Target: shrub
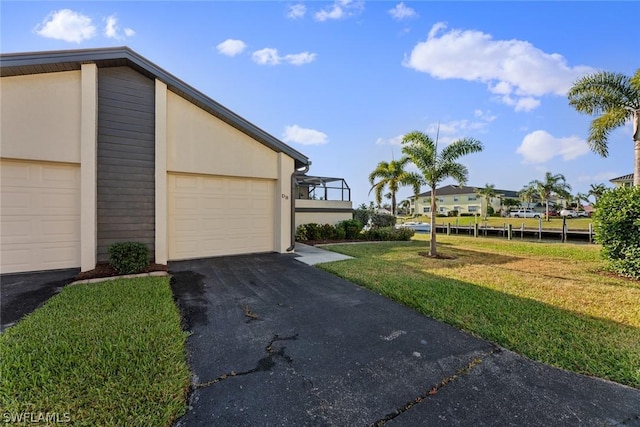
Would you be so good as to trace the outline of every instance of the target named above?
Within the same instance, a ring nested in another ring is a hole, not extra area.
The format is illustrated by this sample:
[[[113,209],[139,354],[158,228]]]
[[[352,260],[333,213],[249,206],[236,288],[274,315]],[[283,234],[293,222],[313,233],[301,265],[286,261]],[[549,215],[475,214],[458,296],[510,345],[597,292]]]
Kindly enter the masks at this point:
[[[336,228],[342,228],[345,234],[344,238],[352,240],[353,239],[357,239],[363,227],[362,223],[356,219],[352,219],[350,220],[346,220],[339,222]]]
[[[397,229],[394,227],[380,227],[376,228],[372,228],[364,232],[363,236],[365,240],[386,241],[407,241],[411,239],[415,233],[414,229],[407,228],[403,228]]]
[[[150,259],[148,248],[143,243],[128,241],[126,242],[120,242],[110,245],[108,249],[109,255],[109,263],[114,270],[121,274],[131,274],[143,272],[148,266]]]
[[[459,211],[457,210],[452,210],[448,212],[448,216],[451,217],[457,217],[459,213]]]
[[[332,225],[328,224],[323,224],[320,228],[320,232],[321,240],[331,240],[335,239],[336,232],[336,228]]]
[[[495,210],[492,206],[488,205],[490,206],[487,206],[487,216],[491,216],[494,215],[495,211]]]
[[[609,262],[610,269],[617,273],[626,276],[640,279],[640,186],[633,187],[621,187],[607,191],[599,198],[593,216],[596,242],[602,244],[602,254]]]
[[[367,208],[363,203],[361,206],[354,210],[353,216],[353,220],[354,219],[359,221],[361,225],[368,224],[370,217],[371,219],[372,212],[371,210]]]
[[[396,222],[396,217],[392,215],[388,214],[384,214],[374,213],[371,217],[371,224],[373,228],[382,227],[391,227],[395,226]]]

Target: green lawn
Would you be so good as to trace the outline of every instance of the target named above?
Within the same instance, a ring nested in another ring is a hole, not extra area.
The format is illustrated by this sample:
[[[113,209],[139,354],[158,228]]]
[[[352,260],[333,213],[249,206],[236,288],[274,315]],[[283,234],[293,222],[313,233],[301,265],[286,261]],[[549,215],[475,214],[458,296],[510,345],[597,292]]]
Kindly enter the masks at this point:
[[[99,283],[69,286],[37,310],[0,335],[0,413],[57,413],[60,419],[70,420],[75,425],[141,425],[168,426],[186,410],[186,397],[190,381],[190,372],[186,363],[185,334],[181,329],[179,313],[174,303],[168,277],[145,277],[133,279],[121,279]]]
[[[459,226],[466,226],[475,224],[477,222],[481,226],[486,225],[490,227],[502,227],[506,224],[511,224],[514,229],[520,228],[524,222],[525,228],[533,228],[538,229],[540,220],[531,218],[488,217],[485,221],[484,217],[478,217],[477,219],[473,217],[436,217],[436,223],[445,225],[449,223],[453,226],[458,221]],[[569,230],[588,230],[589,226],[592,222],[592,218],[573,218],[565,220]],[[563,219],[558,217],[551,217],[550,221],[542,220],[542,225],[543,229],[561,229],[563,224]],[[398,223],[409,221],[413,221],[430,222],[429,216],[422,216],[417,218],[411,218],[399,219]]]
[[[402,242],[330,246],[331,250],[356,257],[352,260],[319,265],[324,269],[407,305],[426,315],[441,320],[536,360],[576,372],[596,376],[640,388],[640,282],[610,276],[602,272],[604,265],[599,258],[599,246],[507,241],[498,239],[438,235],[439,251],[455,259],[433,259],[421,255],[428,251],[426,236],[418,235],[410,242]]]

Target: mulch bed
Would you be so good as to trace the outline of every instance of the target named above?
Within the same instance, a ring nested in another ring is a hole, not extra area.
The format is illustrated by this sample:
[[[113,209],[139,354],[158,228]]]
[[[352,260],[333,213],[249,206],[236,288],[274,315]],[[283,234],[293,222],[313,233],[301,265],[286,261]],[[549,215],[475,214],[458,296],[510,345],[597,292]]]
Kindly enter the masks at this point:
[[[116,271],[107,263],[101,263],[97,264],[95,269],[79,273],[75,278],[75,280],[82,280],[98,278],[112,277],[121,275]],[[150,263],[148,267],[142,273],[147,273],[159,271],[168,271],[167,265],[158,264]]]

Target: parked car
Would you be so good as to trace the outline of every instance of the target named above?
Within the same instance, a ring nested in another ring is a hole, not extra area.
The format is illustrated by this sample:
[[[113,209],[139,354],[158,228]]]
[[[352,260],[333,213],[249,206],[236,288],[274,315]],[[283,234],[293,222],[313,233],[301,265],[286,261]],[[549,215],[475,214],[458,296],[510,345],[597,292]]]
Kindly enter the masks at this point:
[[[583,210],[584,211],[577,211],[576,213],[577,217],[583,217],[588,218],[590,216],[589,213]]]
[[[574,210],[572,209],[564,209],[560,211],[560,215],[561,217],[574,218],[578,217],[578,213]]]
[[[540,218],[541,214],[529,208],[523,208],[510,211],[509,217],[519,218]]]

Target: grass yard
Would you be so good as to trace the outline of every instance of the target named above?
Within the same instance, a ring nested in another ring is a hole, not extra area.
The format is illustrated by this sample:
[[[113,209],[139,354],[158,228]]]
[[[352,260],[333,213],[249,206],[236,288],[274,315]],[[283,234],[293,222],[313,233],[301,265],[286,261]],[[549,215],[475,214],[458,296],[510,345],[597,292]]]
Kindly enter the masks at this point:
[[[426,315],[441,320],[538,361],[576,372],[599,377],[640,388],[640,282],[611,276],[601,272],[605,264],[599,258],[599,246],[507,241],[496,239],[438,235],[439,252],[455,259],[433,259],[419,255],[428,251],[427,235],[417,235],[413,241],[350,245],[333,245],[329,249],[357,258],[352,260],[323,264],[319,267],[407,305]]]
[[[186,397],[190,381],[190,372],[186,363],[185,334],[181,329],[179,313],[174,304],[168,277],[145,277],[132,279],[121,279],[99,283],[69,286],[37,310],[0,335],[0,413],[18,414],[25,413],[57,413],[59,420],[66,420],[76,425],[141,425],[168,426],[186,410]]]
[[[540,220],[532,218],[488,217],[486,221],[483,217],[478,217],[477,222],[480,226],[484,226],[486,222],[488,227],[503,227],[504,224],[511,224],[514,229],[519,229],[524,222],[525,228],[531,228],[538,229]],[[456,224],[456,219],[461,227],[475,224],[477,220],[473,217],[436,217],[436,224],[440,225],[450,223],[452,226]],[[569,230],[589,230],[589,225],[592,222],[592,218],[568,218],[566,222]],[[550,221],[542,220],[542,225],[543,229],[562,229],[563,219],[558,217],[551,217]],[[421,216],[416,219],[407,217],[406,221],[413,221],[430,222],[429,216]],[[404,222],[403,219],[397,222]]]

